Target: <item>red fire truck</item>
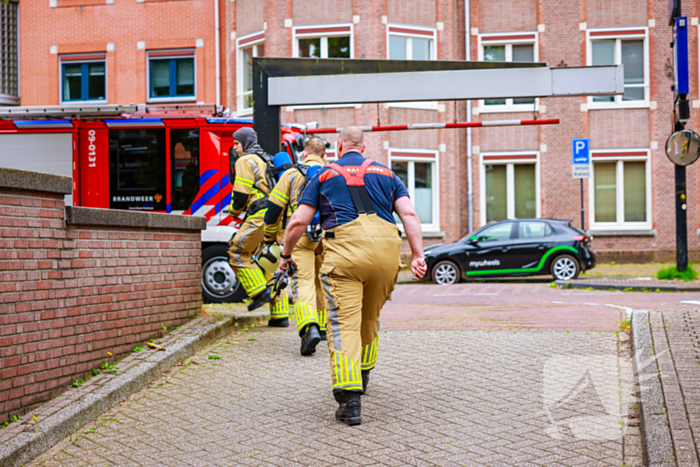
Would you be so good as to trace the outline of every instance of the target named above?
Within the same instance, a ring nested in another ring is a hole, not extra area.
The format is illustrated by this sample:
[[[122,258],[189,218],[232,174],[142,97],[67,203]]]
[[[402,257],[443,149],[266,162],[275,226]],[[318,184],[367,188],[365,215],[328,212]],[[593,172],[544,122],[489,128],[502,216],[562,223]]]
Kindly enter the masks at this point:
[[[205,216],[208,228],[202,232],[202,282],[204,299],[210,302],[241,301],[246,295],[228,264],[227,245],[235,230],[229,210],[232,187],[229,175],[229,150],[233,146],[232,137],[234,131],[243,126],[252,126],[252,119],[223,117],[215,106],[170,106],[0,107],[0,166],[70,176],[73,180],[73,194],[67,198],[67,203],[77,206],[145,211],[186,215]],[[283,127],[282,134],[285,148],[296,161],[301,145],[301,135],[297,128]]]

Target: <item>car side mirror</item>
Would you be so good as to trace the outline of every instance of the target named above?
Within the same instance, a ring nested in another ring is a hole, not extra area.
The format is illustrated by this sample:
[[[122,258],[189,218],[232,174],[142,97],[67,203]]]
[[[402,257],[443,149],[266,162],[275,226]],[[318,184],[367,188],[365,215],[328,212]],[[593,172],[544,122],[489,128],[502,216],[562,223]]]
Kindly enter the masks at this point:
[[[477,244],[479,240],[478,237],[474,236],[475,237],[471,237],[468,241],[469,244]]]

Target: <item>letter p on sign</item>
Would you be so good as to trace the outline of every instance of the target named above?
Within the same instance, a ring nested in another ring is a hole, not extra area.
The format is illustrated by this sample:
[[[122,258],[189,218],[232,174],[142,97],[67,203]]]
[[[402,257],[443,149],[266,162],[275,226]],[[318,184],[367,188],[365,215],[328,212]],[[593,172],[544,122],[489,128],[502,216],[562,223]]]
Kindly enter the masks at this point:
[[[590,146],[588,138],[580,138],[578,139],[572,139],[572,170],[573,178],[590,178]]]

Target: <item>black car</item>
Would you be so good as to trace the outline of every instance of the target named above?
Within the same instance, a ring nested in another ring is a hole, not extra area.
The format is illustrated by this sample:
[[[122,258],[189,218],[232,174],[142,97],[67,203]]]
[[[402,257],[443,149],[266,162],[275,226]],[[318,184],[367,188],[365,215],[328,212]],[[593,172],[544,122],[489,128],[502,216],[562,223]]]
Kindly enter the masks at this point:
[[[437,284],[446,285],[458,282],[463,278],[480,278],[504,276],[551,275],[560,280],[568,280],[578,277],[581,271],[592,269],[596,263],[595,253],[590,249],[591,237],[581,230],[570,225],[571,221],[548,219],[519,219],[499,221],[489,224],[461,240],[450,244],[430,247],[424,251],[430,277]]]

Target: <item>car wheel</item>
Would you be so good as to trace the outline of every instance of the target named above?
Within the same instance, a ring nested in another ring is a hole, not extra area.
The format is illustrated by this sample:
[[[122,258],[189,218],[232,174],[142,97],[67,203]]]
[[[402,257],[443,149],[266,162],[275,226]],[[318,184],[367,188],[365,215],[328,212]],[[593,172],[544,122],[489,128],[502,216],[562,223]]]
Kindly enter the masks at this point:
[[[202,256],[202,270],[201,277],[203,298],[205,302],[212,303],[239,302],[245,299],[247,295],[244,289],[238,280],[229,263],[228,248],[226,245],[213,245],[204,250]]]
[[[460,271],[458,266],[451,261],[445,260],[436,264],[432,271],[433,282],[439,285],[451,285],[460,282]]]
[[[580,273],[580,266],[577,260],[573,257],[569,255],[563,255],[557,257],[552,264],[551,268],[551,272],[555,279],[564,281],[574,279],[578,277]]]

